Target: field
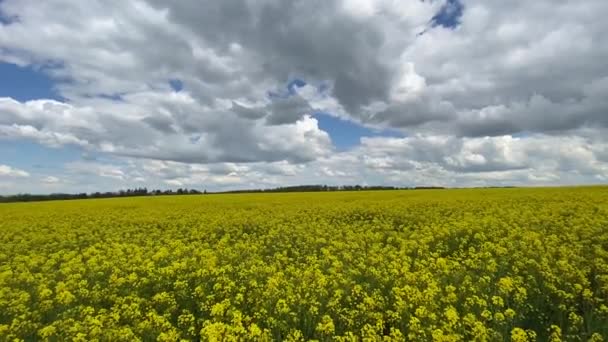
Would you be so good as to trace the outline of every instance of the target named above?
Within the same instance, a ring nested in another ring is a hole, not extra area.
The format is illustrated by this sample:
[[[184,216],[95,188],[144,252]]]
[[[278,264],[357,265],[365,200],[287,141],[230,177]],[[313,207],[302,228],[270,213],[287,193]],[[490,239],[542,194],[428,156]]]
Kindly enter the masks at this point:
[[[149,341],[205,340],[212,341],[306,340],[330,341],[432,341],[597,341],[608,340],[608,187],[450,190],[180,196],[8,204],[0,205],[0,340]]]

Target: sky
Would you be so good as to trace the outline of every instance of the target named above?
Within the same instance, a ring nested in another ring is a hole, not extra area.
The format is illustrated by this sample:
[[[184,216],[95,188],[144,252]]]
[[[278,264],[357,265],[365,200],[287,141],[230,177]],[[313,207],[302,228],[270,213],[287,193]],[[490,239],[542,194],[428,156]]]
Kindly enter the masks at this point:
[[[430,0],[207,0],[159,1],[0,0],[0,194],[109,191],[137,187],[172,189],[183,187],[212,191],[308,184],[472,187],[477,186],[534,186],[608,183],[608,23],[607,0],[568,1]]]

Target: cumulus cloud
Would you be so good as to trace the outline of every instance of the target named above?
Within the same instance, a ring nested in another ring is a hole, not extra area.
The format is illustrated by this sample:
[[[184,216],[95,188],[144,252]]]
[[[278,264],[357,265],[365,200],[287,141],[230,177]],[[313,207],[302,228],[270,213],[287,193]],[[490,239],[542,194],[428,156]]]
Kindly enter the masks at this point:
[[[25,177],[29,177],[31,175],[27,172],[7,165],[4,165],[0,164],[0,177],[7,178]]]
[[[47,176],[42,179],[43,184],[44,183],[50,185],[54,185],[60,182],[61,181],[58,177],[52,176]]]
[[[127,173],[119,166],[106,163],[79,161],[71,162],[65,165],[65,169],[70,173],[77,174],[82,174],[100,177],[110,178],[115,180],[124,181],[135,177],[127,177]]]
[[[231,108],[206,108],[187,95],[170,93],[164,94],[147,93],[126,96],[125,102],[109,103],[99,99],[96,104],[84,105],[80,107],[51,100],[36,100],[23,103],[7,98],[0,98],[0,109],[7,115],[0,119],[0,137],[32,139],[48,146],[56,147],[70,144],[117,155],[197,163],[214,162],[246,162],[286,160],[300,162],[309,161],[331,151],[331,141],[327,133],[320,130],[315,118],[297,112],[298,118],[289,118],[293,106],[303,105],[301,100],[283,100],[289,103],[269,104],[268,125],[263,119],[251,122],[250,118],[245,118]]]
[[[483,178],[493,174],[513,175],[532,174],[536,172],[551,174],[564,175],[566,179],[571,178],[568,173],[584,178],[600,180],[608,176],[608,165],[595,150],[602,150],[607,146],[606,142],[594,141],[574,135],[568,136],[536,135],[527,137],[515,138],[511,136],[504,136],[462,139],[446,136],[416,136],[399,139],[395,138],[368,138],[363,141],[360,152],[368,158],[376,158],[380,161],[367,163],[368,167],[392,170],[413,170],[422,165],[441,169],[458,177],[464,176],[468,178]],[[522,180],[512,176],[510,180],[518,184],[523,184]],[[505,176],[505,180],[510,178]]]
[[[111,3],[112,11],[102,11],[109,5],[98,2],[81,3],[64,0],[41,2],[6,0],[1,5],[6,16],[20,19],[1,27],[0,40],[5,58],[45,66],[50,74],[69,81],[58,84],[62,95],[73,101],[88,96],[127,94],[170,89],[169,80],[180,79],[196,103],[213,108],[218,102],[232,101],[236,113],[256,120],[270,111],[269,123],[290,123],[301,117],[309,105],[301,99],[272,102],[269,108],[252,108],[239,102],[261,102],[269,89],[285,83],[294,75],[311,82],[318,80],[332,83],[331,97],[354,118],[370,124],[378,123],[406,129],[425,128],[468,136],[499,135],[528,130],[539,131],[571,129],[594,124],[605,125],[607,67],[602,61],[608,57],[607,24],[601,18],[608,5],[602,0],[587,1],[584,6],[567,2],[541,1],[532,6],[527,1],[516,1],[507,5],[498,1],[471,0],[463,4],[443,1],[394,1],[390,0],[285,2],[281,1],[182,1],[172,4],[154,0]],[[147,116],[146,122],[159,129],[172,130],[168,118],[156,114]],[[455,15],[456,9],[461,13],[458,29],[435,24],[439,17]],[[384,103],[384,110],[369,110],[374,103]]]
[[[289,185],[321,183],[335,185],[362,184],[378,185],[423,186],[434,185],[441,186],[548,185],[563,185],[587,183],[600,183],[608,181],[608,162],[604,159],[608,144],[574,135],[560,137],[542,134],[526,137],[501,136],[478,138],[458,138],[450,136],[414,136],[403,138],[387,138],[383,137],[365,138],[357,148],[328,155],[307,163],[291,163],[286,161],[242,163],[186,163],[171,161],[121,158],[103,161],[84,161],[67,164],[65,168],[74,189],[82,189],[93,183],[104,184],[105,189],[116,189],[145,185],[151,188],[184,187],[216,191],[249,188],[265,188]]]
[[[94,175],[116,182],[155,179],[161,184],[182,185],[213,181],[225,185],[270,184],[324,180],[340,182],[472,184],[476,182],[590,182],[606,178],[608,107],[608,25],[602,15],[608,12],[608,1],[565,2],[516,0],[420,1],[371,0],[299,1],[262,0],[178,1],[138,0],[130,1],[1,0],[0,13],[9,20],[0,23],[0,61],[39,68],[53,79],[61,99],[44,99],[22,102],[0,97],[0,139],[30,139],[51,147],[75,145],[88,152],[98,152],[136,162],[113,171],[99,164],[92,168]],[[318,111],[373,128],[388,128],[400,131],[406,138],[363,138],[360,145],[338,154],[328,133],[322,130],[313,115]],[[66,166],[73,172],[87,172],[87,168],[74,164]]]

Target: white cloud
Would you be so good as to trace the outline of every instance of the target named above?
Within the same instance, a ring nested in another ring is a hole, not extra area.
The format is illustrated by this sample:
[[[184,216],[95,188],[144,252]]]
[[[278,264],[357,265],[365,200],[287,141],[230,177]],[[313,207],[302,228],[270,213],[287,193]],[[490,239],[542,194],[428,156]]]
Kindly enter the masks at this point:
[[[59,84],[57,89],[80,110],[64,113],[69,121],[99,115],[100,109],[115,116],[145,116],[148,124],[170,129],[177,112],[182,110],[222,117],[221,103],[257,103],[255,107],[240,113],[257,119],[270,113],[270,123],[292,123],[306,114],[306,100],[294,106],[277,106],[265,98],[266,91],[282,86],[294,75],[312,83],[319,81],[331,84],[331,96],[316,100],[316,105],[364,124],[389,126],[406,130],[473,136],[512,134],[524,131],[570,130],[589,125],[608,126],[604,113],[608,106],[602,81],[608,76],[608,67],[602,61],[608,58],[607,24],[601,17],[608,9],[605,0],[590,0],[584,4],[516,1],[507,6],[503,2],[474,0],[465,2],[460,28],[452,29],[428,24],[446,1],[342,0],[322,2],[288,3],[277,1],[226,1],[165,3],[156,0],[86,4],[65,0],[42,2],[5,0],[0,7],[9,16],[19,16],[19,21],[0,27],[0,43],[6,60],[22,59],[25,64],[47,65],[49,74],[70,80]],[[167,82],[179,78],[190,92],[189,105],[176,104]],[[164,111],[150,111],[140,94],[171,98]],[[98,96],[124,94],[126,105],[112,105],[98,102]],[[81,112],[89,103],[96,109],[93,114]],[[39,113],[30,118],[36,122],[50,116]]]
[[[234,0],[169,2],[154,0],[112,1],[1,0],[0,11],[19,20],[0,26],[0,60],[38,68],[53,78],[61,100],[42,99],[22,102],[0,96],[0,139],[29,139],[54,148],[73,144],[88,152],[100,152],[113,162],[66,165],[66,172],[97,177],[103,186],[123,186],[128,183],[189,186],[204,183],[224,187],[236,187],[328,182],[470,185],[495,182],[518,184],[592,182],[606,180],[608,111],[608,24],[603,15],[608,12],[608,1],[592,0],[584,2],[466,0],[458,28],[432,25],[432,18],[447,1],[347,0],[323,1]],[[360,145],[339,153],[311,113],[320,111],[373,128],[388,128],[402,132],[406,138],[363,138]],[[286,89],[286,85],[295,78],[306,81],[306,86]],[[172,90],[169,80],[179,80],[185,87],[180,92]]]
[[[61,182],[61,181],[58,177],[52,176],[47,176],[42,179],[42,182],[51,185],[51,184],[53,185]]]
[[[410,99],[417,97],[422,92],[426,86],[426,82],[424,78],[415,72],[414,64],[410,62],[405,62],[401,67],[398,74],[395,86],[393,88],[393,94],[391,95],[391,99],[398,102],[406,102]]]
[[[316,119],[306,116],[285,120],[279,119],[271,125],[266,125],[264,119],[254,120],[241,116],[230,108],[208,108],[186,94],[147,92],[128,95],[123,102],[97,99],[94,104],[79,107],[69,104],[62,104],[52,100],[40,100],[21,103],[12,99],[0,98],[0,109],[7,113],[5,118],[0,118],[0,138],[27,138],[52,147],[57,147],[70,144],[119,155],[188,162],[245,162],[287,160],[302,162],[311,160],[330,151],[331,143],[329,136],[318,128]],[[277,109],[272,109],[269,119],[273,117]],[[284,114],[277,112],[277,116]]]
[[[289,185],[314,184],[346,185],[351,184],[414,186],[447,186],[546,185],[593,184],[608,181],[608,161],[605,154],[608,149],[608,144],[591,137],[582,137],[577,135],[561,136],[539,134],[523,137],[504,136],[479,138],[459,138],[448,136],[414,136],[403,138],[376,137],[363,139],[361,145],[351,150],[326,155],[308,163],[270,162],[238,163],[186,163],[122,157],[102,160],[74,162],[67,164],[64,171],[67,182],[53,184],[54,188],[72,192],[116,190],[144,186],[150,189],[183,188],[206,189],[210,191],[250,188],[265,188]],[[41,178],[42,184],[36,184],[36,179],[28,180],[28,184],[17,184],[22,189],[44,189],[45,178]],[[1,189],[5,192],[16,192],[5,184]]]
[[[97,162],[89,162],[81,161],[79,162],[73,162],[66,164],[66,168],[68,172],[80,174],[87,174],[95,176],[102,177],[111,178],[117,180],[125,180],[126,175],[124,171],[118,166]]]
[[[5,178],[27,177],[31,176],[30,175],[29,173],[23,170],[11,167],[12,166],[4,165],[0,164],[0,177]]]

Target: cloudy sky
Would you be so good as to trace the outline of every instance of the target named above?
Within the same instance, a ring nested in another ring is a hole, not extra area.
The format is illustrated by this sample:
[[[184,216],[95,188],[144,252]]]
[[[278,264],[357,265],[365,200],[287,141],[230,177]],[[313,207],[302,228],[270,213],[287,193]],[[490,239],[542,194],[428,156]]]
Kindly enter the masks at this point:
[[[98,0],[0,0],[0,193],[117,190],[126,187],[175,188],[182,187],[216,190],[303,184],[433,185],[454,186],[587,184],[608,182],[608,15],[608,1],[498,0],[187,0]]]

